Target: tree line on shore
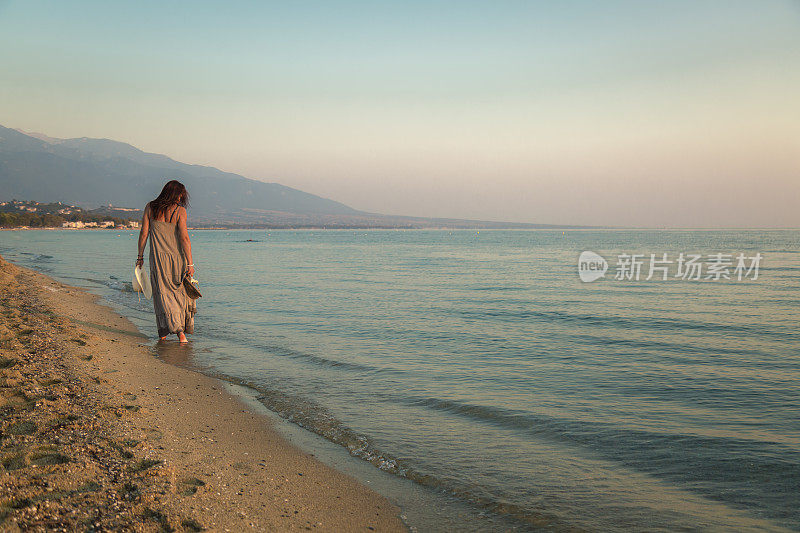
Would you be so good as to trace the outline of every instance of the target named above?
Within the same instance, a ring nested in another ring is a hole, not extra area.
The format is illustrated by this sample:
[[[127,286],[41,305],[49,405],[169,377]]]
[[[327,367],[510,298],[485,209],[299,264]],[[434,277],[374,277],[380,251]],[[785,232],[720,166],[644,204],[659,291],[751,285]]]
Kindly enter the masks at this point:
[[[115,225],[127,225],[129,221],[121,218],[98,215],[92,215],[85,212],[66,215],[60,215],[48,213],[42,214],[30,212],[0,212],[0,227],[21,227],[25,226],[30,227],[62,227],[64,222],[95,222],[99,224],[104,221],[113,221]]]

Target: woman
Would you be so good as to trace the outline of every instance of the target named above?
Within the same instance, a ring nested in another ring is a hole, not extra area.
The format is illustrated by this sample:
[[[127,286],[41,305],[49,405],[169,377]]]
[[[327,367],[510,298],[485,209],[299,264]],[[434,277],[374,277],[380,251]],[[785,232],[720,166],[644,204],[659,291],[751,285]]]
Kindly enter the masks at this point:
[[[143,253],[148,237],[150,238],[150,249],[149,262],[153,301],[160,340],[165,340],[169,333],[176,333],[181,343],[188,342],[184,333],[193,333],[193,316],[188,311],[189,301],[183,283],[183,278],[194,274],[191,246],[187,226],[187,213],[186,208],[189,198],[186,188],[179,181],[173,180],[166,183],[158,197],[147,204],[144,210],[138,243],[138,254],[136,265],[140,267],[143,263]]]

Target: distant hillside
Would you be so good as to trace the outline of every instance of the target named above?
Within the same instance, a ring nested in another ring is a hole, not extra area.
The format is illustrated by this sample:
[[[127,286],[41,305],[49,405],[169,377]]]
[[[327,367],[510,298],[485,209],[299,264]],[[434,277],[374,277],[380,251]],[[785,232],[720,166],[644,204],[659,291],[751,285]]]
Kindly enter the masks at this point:
[[[275,183],[265,183],[209,167],[181,163],[163,155],[144,152],[131,145],[111,140],[85,138],[57,139],[38,133],[27,133],[0,126],[0,200],[35,199],[39,202],[62,202],[88,208],[110,205],[140,208],[156,196],[167,179],[178,179],[186,185],[191,195],[190,225],[229,225],[277,227],[319,226],[338,227],[501,227],[528,228],[556,226],[413,217],[389,216],[359,211],[338,202]]]
[[[192,214],[195,219],[200,215],[209,221],[233,222],[240,218],[253,218],[248,210],[285,212],[307,215],[351,215],[359,212],[343,204],[275,183],[266,183],[223,172],[215,168],[183,164],[162,155],[145,153],[130,145],[109,140],[84,138],[46,141],[0,126],[0,194],[5,198],[35,199],[42,202],[62,202],[89,207],[112,204],[139,208],[156,196],[167,179],[178,179],[186,185],[192,196]]]

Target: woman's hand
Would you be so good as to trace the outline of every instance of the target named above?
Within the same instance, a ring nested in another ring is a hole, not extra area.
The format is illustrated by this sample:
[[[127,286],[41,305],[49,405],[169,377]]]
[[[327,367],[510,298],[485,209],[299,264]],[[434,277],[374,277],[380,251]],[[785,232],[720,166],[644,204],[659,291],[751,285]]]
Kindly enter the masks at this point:
[[[195,270],[193,265],[189,265],[188,267],[187,265],[186,276],[190,278],[193,277]]]
[[[139,256],[136,261],[136,266],[138,267],[142,267],[143,265],[143,257]]]

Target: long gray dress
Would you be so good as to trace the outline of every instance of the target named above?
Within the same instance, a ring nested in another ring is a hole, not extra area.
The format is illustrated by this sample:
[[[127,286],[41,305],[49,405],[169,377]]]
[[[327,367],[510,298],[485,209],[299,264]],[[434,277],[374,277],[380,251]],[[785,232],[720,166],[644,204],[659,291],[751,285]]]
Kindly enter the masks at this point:
[[[149,259],[153,301],[159,337],[163,337],[171,333],[193,333],[193,314],[188,310],[192,301],[188,298],[182,282],[183,275],[186,270],[186,262],[178,236],[178,228],[176,223],[156,220],[151,218],[149,226],[150,253]],[[170,219],[175,216],[174,211]]]

